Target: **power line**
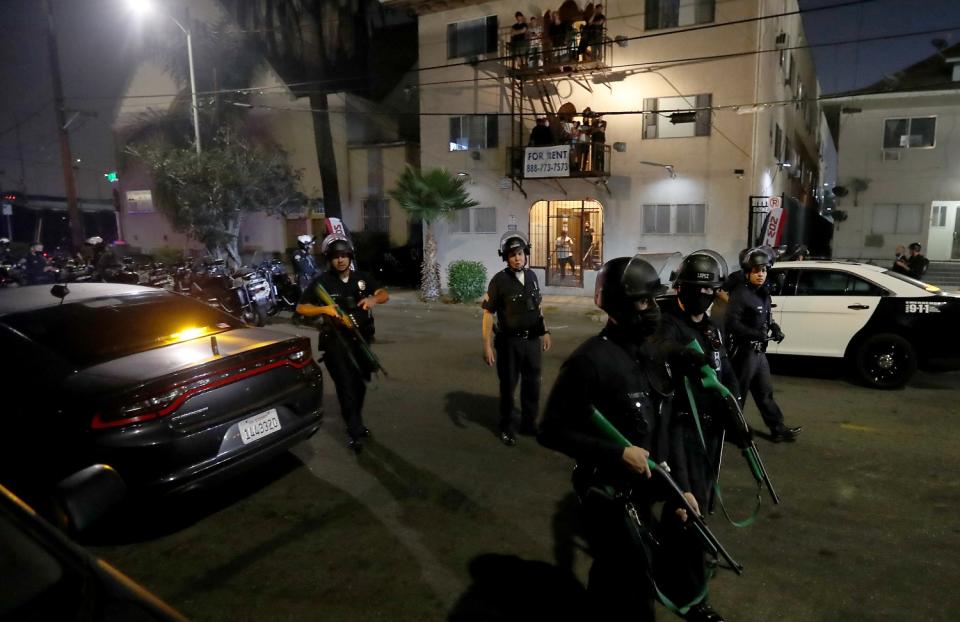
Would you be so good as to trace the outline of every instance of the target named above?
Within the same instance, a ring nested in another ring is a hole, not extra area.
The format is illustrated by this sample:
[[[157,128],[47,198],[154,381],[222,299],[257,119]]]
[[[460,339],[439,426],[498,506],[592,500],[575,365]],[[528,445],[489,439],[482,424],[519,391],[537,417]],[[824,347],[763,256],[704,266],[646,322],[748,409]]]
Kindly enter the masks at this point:
[[[677,29],[672,29],[628,37],[624,37],[619,41],[636,41],[666,36],[681,34],[758,22],[766,20],[805,14],[873,3],[882,0],[848,0],[847,2],[773,14],[740,19],[727,22],[706,24]],[[474,61],[469,60],[457,63],[451,63],[417,68],[411,71],[419,72],[463,66],[474,66],[481,62],[501,61],[511,58],[515,55],[506,55]]]
[[[954,25],[939,28],[826,42],[765,49],[688,57],[612,65],[605,69],[614,70],[649,67],[654,68],[666,68],[704,63],[762,54],[874,42],[907,38],[960,30],[960,25]],[[263,94],[267,91],[291,88],[318,84],[343,82],[343,80],[331,80],[309,81],[264,87],[252,87],[199,91],[198,95],[205,96],[229,94]],[[494,81],[499,82],[505,78],[501,76],[485,76],[481,77],[416,83],[412,88],[470,83],[481,81]],[[94,97],[69,97],[80,100],[101,99],[115,101],[133,99],[166,98],[179,96],[179,93]],[[299,91],[304,94],[323,91]]]

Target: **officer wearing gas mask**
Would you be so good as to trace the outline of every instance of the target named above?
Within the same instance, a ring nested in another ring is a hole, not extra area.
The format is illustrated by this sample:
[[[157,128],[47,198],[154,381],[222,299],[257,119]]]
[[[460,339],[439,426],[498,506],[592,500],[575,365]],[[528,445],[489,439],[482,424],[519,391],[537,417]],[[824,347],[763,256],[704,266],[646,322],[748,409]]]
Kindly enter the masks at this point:
[[[315,277],[317,273],[317,266],[313,254],[313,249],[315,242],[314,236],[310,235],[302,235],[297,238],[298,247],[294,252],[292,256],[293,267],[297,280],[297,284],[301,292],[305,290],[307,286]]]
[[[688,254],[679,267],[673,284],[678,295],[661,301],[662,319],[654,341],[662,356],[669,362],[675,394],[673,416],[682,438],[684,464],[670,463],[682,473],[676,478],[691,505],[705,511],[716,474],[725,428],[729,421],[727,407],[717,393],[704,389],[699,381],[703,364],[710,365],[727,388],[738,395],[736,378],[725,348],[721,330],[707,314],[726,275],[725,262],[719,254],[709,249]],[[673,602],[690,602],[703,589],[708,578],[706,557],[700,546],[683,531],[681,521],[674,519],[675,507],[665,507],[661,536],[665,546],[676,552],[660,566],[659,584],[661,589]],[[723,618],[703,600],[686,614],[685,620],[703,622],[722,622]],[[703,355],[688,347],[695,340],[702,350]]]
[[[655,298],[666,290],[654,268],[640,257],[621,257],[605,262],[597,276],[594,302],[609,315],[608,321],[600,334],[587,340],[564,362],[549,397],[537,438],[543,446],[562,452],[575,459],[574,487],[580,502],[581,521],[594,561],[589,574],[590,619],[605,620],[624,619],[654,621],[654,589],[650,548],[635,538],[623,514],[623,505],[603,491],[628,491],[641,526],[651,525],[656,493],[646,480],[650,475],[647,459],[683,466],[682,447],[670,421],[671,379],[648,338],[656,332],[660,315]],[[590,423],[594,407],[633,445],[625,448],[608,439]]]
[[[774,256],[772,250],[767,247],[755,247],[741,254],[741,265],[746,283],[732,291],[725,321],[734,352],[733,365],[745,400],[747,390],[752,394],[765,424],[769,427],[771,440],[778,442],[794,440],[803,427],[788,427],[784,422],[784,415],[774,399],[769,366],[765,353],[769,339],[780,343],[786,336],[772,318],[770,294],[765,286],[769,267],[773,266]]]
[[[346,425],[349,449],[359,453],[362,449],[362,439],[371,435],[362,418],[362,410],[366,392],[366,384],[375,370],[365,366],[365,359],[353,327],[360,333],[360,337],[368,344],[373,340],[375,329],[372,308],[389,300],[388,291],[366,273],[351,270],[354,251],[351,241],[342,234],[331,234],[324,239],[321,248],[329,268],[314,278],[306,288],[296,308],[297,313],[308,317],[327,316],[319,335],[319,349],[324,352],[323,360],[335,386],[342,416]],[[317,284],[321,285],[341,312],[350,317],[343,317],[334,306],[323,300]]]
[[[499,420],[500,440],[509,447],[516,444],[512,421],[515,387],[520,382],[521,418],[520,433],[531,435],[537,430],[535,424],[539,409],[542,352],[550,349],[551,339],[545,324],[541,306],[542,297],[536,274],[526,267],[530,246],[527,235],[516,231],[509,231],[500,238],[499,254],[508,266],[492,277],[482,303],[482,325],[483,359],[488,366],[496,365],[499,384]]]

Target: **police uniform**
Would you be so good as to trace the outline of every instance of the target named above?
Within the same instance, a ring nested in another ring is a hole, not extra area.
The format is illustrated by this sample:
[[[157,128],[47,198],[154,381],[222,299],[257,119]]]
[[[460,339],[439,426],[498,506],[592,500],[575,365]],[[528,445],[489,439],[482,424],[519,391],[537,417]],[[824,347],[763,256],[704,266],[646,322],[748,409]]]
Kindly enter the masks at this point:
[[[623,448],[593,431],[590,419],[594,406],[633,444],[647,450],[654,461],[675,463],[681,448],[669,425],[669,385],[665,373],[657,371],[655,359],[649,350],[637,345],[613,323],[579,347],[563,365],[548,399],[538,438],[544,446],[563,452],[576,460],[574,487],[581,502],[582,522],[594,561],[589,574],[588,590],[595,619],[611,619],[619,615],[629,615],[631,620],[654,620],[654,596],[650,550],[632,538],[621,509],[601,493],[604,488],[628,491],[643,525],[652,525],[651,505],[656,500],[649,486],[635,485],[641,476],[630,474],[622,462]]]
[[[302,293],[310,283],[317,275],[317,266],[316,261],[312,254],[301,248],[295,251],[292,257],[294,271],[297,277],[297,285]]]
[[[49,284],[54,282],[53,272],[45,271],[49,264],[46,258],[42,253],[30,252],[26,257],[24,269],[25,278],[27,285],[44,284]]]
[[[541,338],[546,332],[540,306],[542,297],[537,278],[533,271],[525,268],[518,272],[524,276],[522,283],[514,270],[507,267],[491,279],[482,307],[488,312],[496,314],[497,322],[495,329],[494,346],[497,355],[496,364],[500,390],[500,433],[511,434],[514,393],[519,378],[521,409],[521,430],[527,432],[533,431],[538,413],[541,378],[542,347]]]
[[[684,370],[677,362],[678,356],[693,340],[699,344],[708,362],[726,387],[737,395],[737,381],[723,342],[722,332],[705,313],[699,323],[681,308],[675,296],[659,301],[662,315],[660,327],[655,338],[659,351],[672,365],[674,398],[673,411],[674,423],[680,428],[685,464],[670,463],[676,472],[675,479],[682,490],[693,493],[702,512],[707,512],[710,493],[716,479],[716,467],[723,440],[723,431],[728,422],[727,407],[716,392],[705,390],[697,380],[689,383],[703,438],[702,442],[684,379]],[[706,559],[701,547],[685,533],[681,523],[673,516],[677,505],[667,504],[664,509],[662,535],[665,545],[677,553],[670,558],[665,558],[658,568],[658,577],[662,591],[675,602],[688,602],[697,596],[707,581]]]
[[[748,283],[733,291],[726,316],[726,325],[734,351],[733,362],[744,399],[748,390],[753,396],[765,424],[775,434],[786,430],[783,413],[774,399],[769,364],[765,355],[768,333],[773,325],[771,313],[771,300],[766,285],[758,287]]]
[[[368,434],[362,419],[362,411],[366,390],[365,382],[370,380],[373,370],[360,348],[352,331],[337,321],[324,320],[319,335],[319,349],[324,352],[323,360],[334,383],[342,415],[351,439],[356,440]],[[372,342],[375,332],[375,326],[372,311],[362,309],[358,306],[360,301],[381,289],[381,285],[364,272],[348,271],[349,278],[344,282],[332,267],[315,278],[303,293],[300,303],[321,306],[325,304],[321,299],[314,283],[320,283],[338,306],[355,320],[361,334],[368,344]]]

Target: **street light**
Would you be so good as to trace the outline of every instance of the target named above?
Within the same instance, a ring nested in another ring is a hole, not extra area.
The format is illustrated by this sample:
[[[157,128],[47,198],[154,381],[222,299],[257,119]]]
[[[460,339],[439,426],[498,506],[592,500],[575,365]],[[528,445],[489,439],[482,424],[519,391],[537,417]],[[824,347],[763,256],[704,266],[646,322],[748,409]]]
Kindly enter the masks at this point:
[[[168,12],[163,13],[174,22],[186,36],[190,79],[192,106],[192,114],[197,155],[201,154],[201,145],[198,112],[197,95],[194,67],[191,30],[179,21]],[[134,13],[143,18],[154,12],[154,4],[152,0],[127,0],[127,4]],[[189,7],[187,7],[185,21],[189,26]]]

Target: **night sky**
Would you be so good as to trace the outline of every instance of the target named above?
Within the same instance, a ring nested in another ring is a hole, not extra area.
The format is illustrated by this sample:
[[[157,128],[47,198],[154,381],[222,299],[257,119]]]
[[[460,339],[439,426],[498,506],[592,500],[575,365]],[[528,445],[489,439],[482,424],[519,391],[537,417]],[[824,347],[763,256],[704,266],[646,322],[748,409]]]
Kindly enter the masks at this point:
[[[111,188],[101,174],[116,167],[110,127],[117,102],[129,76],[141,55],[139,26],[126,11],[123,0],[52,0],[56,17],[64,88],[68,108],[83,112],[71,125],[71,142],[75,158],[79,158],[78,183],[82,198],[109,198]],[[0,101],[0,188],[17,189],[21,173],[15,127],[19,122],[27,191],[31,193],[63,195],[45,35],[46,25],[40,0],[0,0],[5,39],[0,56],[0,75],[3,85]],[[952,43],[960,42],[960,0],[878,0],[861,5],[807,14],[804,20],[809,43],[834,42],[879,35],[943,28],[943,33],[869,43],[838,45],[813,50],[819,77],[824,94],[866,86],[935,52],[930,39],[941,37]],[[837,4],[839,0],[800,0],[803,9]]]

